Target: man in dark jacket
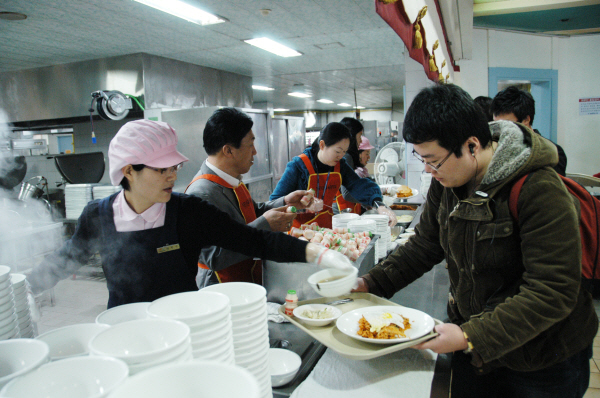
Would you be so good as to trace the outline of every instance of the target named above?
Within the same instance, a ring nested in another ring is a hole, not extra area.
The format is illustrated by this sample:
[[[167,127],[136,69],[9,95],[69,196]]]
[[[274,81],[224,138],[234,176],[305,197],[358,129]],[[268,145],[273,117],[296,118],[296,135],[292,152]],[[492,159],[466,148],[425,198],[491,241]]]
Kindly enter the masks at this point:
[[[507,120],[520,123],[531,129],[538,134],[540,134],[538,130],[532,127],[535,114],[535,101],[532,95],[528,92],[521,90],[514,86],[510,86],[497,94],[494,98],[491,104],[491,109],[494,121],[501,120]],[[561,176],[566,176],[567,158],[565,153],[562,147],[554,143],[558,152],[558,163],[553,167]]]
[[[581,245],[577,210],[570,195],[552,166],[557,163],[557,151],[552,143],[520,124],[504,121],[489,123],[468,94],[453,84],[424,89],[416,96],[404,119],[403,138],[414,145],[413,155],[423,163],[433,179],[415,235],[367,274],[359,278],[357,290],[390,297],[445,259],[450,279],[448,310],[450,322],[436,326],[437,337],[414,347],[442,353],[454,352],[452,362],[452,397],[583,397],[589,382],[589,360],[598,323],[590,294],[581,288]],[[528,173],[531,179],[522,188],[518,202],[518,221],[511,217],[508,204],[510,189],[516,180]]]

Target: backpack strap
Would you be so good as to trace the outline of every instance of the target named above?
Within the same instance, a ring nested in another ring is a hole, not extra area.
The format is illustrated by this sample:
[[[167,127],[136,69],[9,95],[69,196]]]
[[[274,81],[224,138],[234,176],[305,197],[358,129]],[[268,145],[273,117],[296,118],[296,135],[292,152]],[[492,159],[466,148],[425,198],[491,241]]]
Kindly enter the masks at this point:
[[[513,185],[510,192],[509,201],[509,210],[511,215],[514,219],[518,221],[518,215],[517,208],[518,198],[520,194],[522,187],[527,180],[531,177],[531,174],[525,174],[516,181]]]

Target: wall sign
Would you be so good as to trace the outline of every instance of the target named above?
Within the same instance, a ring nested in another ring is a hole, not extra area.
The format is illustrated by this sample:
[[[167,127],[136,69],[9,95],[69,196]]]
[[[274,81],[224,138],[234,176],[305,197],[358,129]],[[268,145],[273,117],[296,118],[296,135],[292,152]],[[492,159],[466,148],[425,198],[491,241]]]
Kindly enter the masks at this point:
[[[600,98],[579,98],[579,115],[595,115],[600,114]]]

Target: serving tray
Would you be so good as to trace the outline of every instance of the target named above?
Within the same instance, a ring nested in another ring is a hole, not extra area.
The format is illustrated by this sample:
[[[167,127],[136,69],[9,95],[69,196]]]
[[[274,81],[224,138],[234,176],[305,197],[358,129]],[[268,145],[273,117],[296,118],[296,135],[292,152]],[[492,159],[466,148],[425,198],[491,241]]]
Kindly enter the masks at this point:
[[[381,345],[363,342],[351,338],[338,330],[334,322],[328,325],[319,327],[305,325],[294,317],[291,317],[285,314],[285,306],[281,305],[278,311],[282,316],[324,345],[346,358],[357,360],[366,360],[379,357],[394,352],[408,348],[439,335],[433,331],[426,335],[420,338],[408,341],[390,345]],[[369,293],[351,293],[337,298],[325,297],[297,302],[298,306],[308,304],[324,304],[338,299],[351,298],[355,301],[335,306],[345,313],[360,308],[372,306],[395,306],[402,308],[403,306]],[[441,321],[434,319],[436,325],[442,323]]]

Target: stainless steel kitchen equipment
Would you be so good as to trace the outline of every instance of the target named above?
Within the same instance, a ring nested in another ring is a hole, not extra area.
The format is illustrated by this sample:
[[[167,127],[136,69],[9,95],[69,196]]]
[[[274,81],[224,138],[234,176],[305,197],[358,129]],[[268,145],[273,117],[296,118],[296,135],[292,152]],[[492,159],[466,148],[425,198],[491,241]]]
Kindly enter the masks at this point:
[[[89,153],[58,155],[54,157],[56,167],[66,182],[73,184],[97,183],[101,180],[105,170],[105,165],[104,154],[101,152],[91,152]]]
[[[42,176],[35,176],[26,181],[22,183],[18,197],[19,200],[24,201],[30,199],[36,199],[40,198],[44,193],[43,188],[46,187],[46,190],[48,184],[46,178]],[[38,180],[33,184],[29,182],[33,180]],[[41,187],[37,186],[41,184]]]

